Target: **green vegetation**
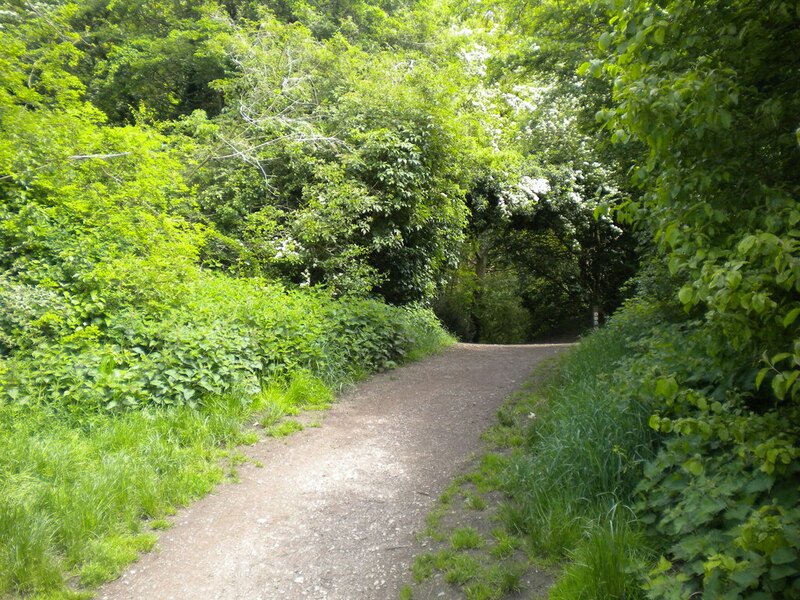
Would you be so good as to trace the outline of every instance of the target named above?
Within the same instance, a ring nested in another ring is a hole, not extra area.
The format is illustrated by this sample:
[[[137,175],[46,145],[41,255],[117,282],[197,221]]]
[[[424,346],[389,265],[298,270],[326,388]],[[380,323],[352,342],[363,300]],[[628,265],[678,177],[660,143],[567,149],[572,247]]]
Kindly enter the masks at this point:
[[[517,460],[527,460],[529,448],[518,442],[527,431],[532,408],[541,404],[542,398],[529,392],[516,394],[500,411],[502,421],[483,437],[487,445],[484,453],[471,461],[471,470],[456,478],[441,496],[438,505],[429,515],[429,527],[420,537],[427,551],[417,555],[411,569],[414,582],[405,587],[404,597],[415,598],[436,597],[444,582],[456,589],[460,597],[485,600],[496,600],[519,593],[531,594],[526,581],[534,581],[543,590],[553,578],[547,559],[537,552],[532,536],[514,526],[507,517],[509,508],[515,502],[507,500],[515,481],[513,464]]]
[[[467,548],[480,548],[484,543],[480,534],[474,529],[470,527],[456,529],[450,536],[450,545],[453,550],[459,550]]]
[[[507,424],[499,427],[524,432],[525,443],[517,447],[505,465],[506,480],[502,486],[510,498],[499,511],[508,533],[520,537],[535,556],[568,561],[566,570],[550,593],[552,599],[578,598],[607,599],[644,597],[640,588],[642,572],[648,570],[652,556],[652,543],[631,509],[643,464],[655,455],[656,435],[646,426],[650,408],[640,404],[634,395],[623,391],[638,355],[630,335],[642,326],[642,319],[616,317],[607,327],[588,338],[559,366],[558,373],[515,401],[508,409]]]
[[[800,426],[800,325],[798,239],[800,183],[797,120],[800,98],[795,82],[799,59],[782,51],[787,41],[797,41],[800,19],[795,2],[693,2],[632,0],[606,3],[572,2],[516,3],[513,19],[524,39],[517,60],[535,74],[569,79],[576,68],[584,77],[585,118],[578,131],[602,133],[612,144],[601,148],[629,171],[633,187],[625,187],[626,201],[610,210],[640,232],[642,267],[631,288],[633,295],[605,330],[589,337],[564,365],[559,379],[532,410],[521,445],[516,432],[494,434],[522,449],[510,462],[507,488],[513,500],[504,510],[505,522],[540,553],[570,560],[552,598],[800,598],[800,490],[797,486]]]
[[[241,307],[251,321],[268,318],[291,323],[296,337],[283,337],[283,347],[248,337],[248,329],[229,312],[221,322],[185,324],[192,340],[203,341],[208,331],[217,331],[220,344],[210,345],[203,354],[187,344],[182,363],[180,339],[159,340],[160,347],[172,359],[162,366],[147,354],[134,355],[141,362],[117,363],[105,373],[88,368],[98,356],[121,356],[127,347],[96,337],[80,346],[64,346],[59,339],[35,347],[33,357],[21,352],[7,359],[6,381],[13,380],[17,393],[0,408],[0,433],[5,451],[0,461],[2,504],[0,567],[5,592],[50,592],[64,586],[63,573],[76,574],[82,586],[92,586],[114,576],[154,540],[143,519],[159,519],[211,489],[225,474],[220,462],[226,448],[258,439],[241,428],[256,413],[271,435],[282,436],[301,427],[296,421],[280,421],[285,414],[328,407],[333,397],[330,387],[304,369],[295,372],[284,385],[261,387],[296,368],[315,368],[335,385],[391,361],[402,360],[412,341],[402,335],[429,336],[428,347],[441,334],[406,311],[364,301],[352,303],[313,295],[291,296],[273,291],[271,297],[262,290],[259,304],[244,301]],[[342,317],[366,325],[351,332],[375,347],[371,355],[357,342],[344,349],[310,330],[335,332]],[[269,364],[264,354],[259,370],[246,370],[242,360],[259,361],[258,347],[273,353]],[[232,338],[250,351],[246,358],[221,345]],[[149,390],[156,375],[165,379],[163,396]],[[82,371],[69,366],[68,360],[87,365]],[[271,336],[269,329],[252,327],[251,334],[261,330]],[[232,377],[230,382],[216,380],[222,375]],[[293,302],[298,302],[297,312],[289,312]],[[224,388],[216,393],[210,385]],[[232,283],[224,289],[236,291]],[[122,408],[131,397],[130,408]]]
[[[81,597],[154,541],[147,522],[162,528],[171,511],[210,489],[241,460],[230,449],[259,437],[242,425],[256,422],[276,436],[299,427],[287,416],[328,407],[340,385],[437,350],[448,339],[437,319],[464,341],[519,342],[550,334],[578,333],[615,312],[606,329],[587,338],[541,395],[505,408],[491,440],[512,450],[487,455],[480,469],[448,490],[443,500],[492,513],[484,492],[501,486],[510,499],[501,512],[507,531],[479,550],[460,538],[434,566],[473,598],[488,598],[515,589],[514,567],[498,573],[467,552],[485,551],[507,561],[525,551],[570,563],[552,597],[800,598],[800,460],[800,242],[797,55],[800,17],[794,1],[467,1],[222,2],[13,0],[0,11],[0,445],[0,596]]]
[[[292,419],[288,419],[278,424],[271,427],[267,430],[267,434],[273,437],[285,437],[297,431],[301,431],[303,429],[303,425],[297,421]]]
[[[787,40],[797,40],[800,17],[793,2],[774,1],[757,6],[751,2],[655,3],[635,1],[611,8],[611,28],[597,40],[604,56],[584,69],[613,80],[613,104],[598,114],[617,144],[642,148],[646,153],[634,163],[633,176],[643,193],[627,214],[654,234],[657,260],[668,268],[641,282],[638,301],[627,314],[653,307],[659,318],[651,327],[640,329],[645,350],[621,387],[633,390],[634,399],[650,407],[649,426],[660,435],[657,455],[643,466],[636,496],[636,514],[658,540],[659,562],[642,578],[649,597],[800,598],[800,536],[800,491],[797,487],[800,423],[800,323],[798,241],[800,178],[797,127],[800,92],[792,82],[799,65],[796,54],[775,60]]]
[[[274,435],[285,435],[297,426],[283,416],[328,407],[339,385],[432,351],[448,340],[431,313],[418,305],[392,306],[345,286],[317,286],[258,265],[248,248],[276,240],[235,240],[213,217],[225,209],[224,198],[209,207],[214,181],[228,177],[227,189],[236,190],[235,177],[222,172],[229,164],[214,158],[217,144],[236,138],[225,109],[225,85],[233,89],[248,73],[234,68],[233,49],[249,25],[228,20],[209,3],[196,10],[169,4],[110,3],[14,5],[0,13],[0,130],[0,446],[0,595],[51,598],[85,597],[88,589],[112,577],[156,541],[150,529],[167,527],[166,517],[232,473],[239,459],[229,449],[259,438],[243,427],[255,418]],[[272,19],[274,29],[293,29]]]
[[[795,563],[791,546],[797,540],[792,511],[785,508],[798,500],[791,462],[770,471],[749,465],[746,454],[724,450],[718,442],[709,448],[707,438],[691,431],[668,435],[654,425],[653,413],[664,406],[663,372],[679,374],[689,360],[711,362],[696,349],[706,342],[678,310],[642,296],[627,305],[607,326],[583,340],[552,372],[539,374],[533,384],[498,411],[498,424],[484,436],[494,446],[482,457],[479,470],[459,478],[444,497],[446,510],[437,510],[428,535],[433,543],[449,540],[453,549],[475,553],[460,541],[468,529],[462,525],[450,530],[445,514],[452,514],[455,500],[463,497],[463,514],[468,514],[473,491],[472,484],[484,492],[494,489],[504,492],[505,500],[499,504],[488,502],[487,513],[496,515],[503,528],[493,530],[489,552],[471,556],[472,573],[456,568],[451,550],[420,557],[414,571],[419,587],[437,572],[452,573],[446,580],[468,594],[495,590],[476,597],[505,598],[487,575],[497,561],[499,570],[511,560],[523,572],[539,561],[554,561],[565,568],[548,594],[552,600],[642,598],[683,598],[687,589],[716,590],[721,584],[736,590],[730,598],[744,597],[740,587],[773,594],[759,597],[791,598]],[[748,541],[772,552],[768,572],[751,545],[748,562],[726,563],[726,553],[745,550]],[[732,569],[738,588],[713,571]],[[734,418],[758,423],[760,416],[739,411]],[[652,280],[643,276],[641,282],[652,286]],[[681,562],[694,557],[694,565]]]
[[[443,573],[444,579],[448,584],[461,587],[468,599],[492,600],[520,590],[520,579],[525,570],[525,566],[517,563],[499,563],[489,566],[484,566],[479,558],[460,552],[442,550],[436,553],[429,553],[417,557],[412,568],[417,584],[431,579],[436,571]],[[414,587],[407,586],[404,593],[406,597],[414,598]]]
[[[151,548],[156,538],[148,533],[144,517],[164,518],[178,506],[209,491],[223,476],[220,448],[242,441],[240,425],[249,402],[243,395],[232,393],[207,400],[215,409],[202,411],[188,407],[154,408],[114,415],[85,415],[77,423],[45,405],[4,405],[1,412],[4,453],[2,457],[2,543],[0,547],[0,573],[7,594],[15,588],[21,592],[44,592],[61,589],[64,569],[76,573],[84,585],[92,585],[114,576],[142,550]]]

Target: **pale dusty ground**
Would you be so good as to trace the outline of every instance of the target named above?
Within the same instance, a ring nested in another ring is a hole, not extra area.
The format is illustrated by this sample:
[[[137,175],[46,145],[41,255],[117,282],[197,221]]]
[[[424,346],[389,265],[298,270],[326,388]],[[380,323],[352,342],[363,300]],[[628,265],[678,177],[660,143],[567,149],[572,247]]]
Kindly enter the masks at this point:
[[[145,555],[119,579],[99,589],[98,597],[104,600],[385,600],[396,599],[407,578],[411,559],[422,550],[413,535],[426,527],[425,518],[452,477],[460,472],[478,445],[480,433],[493,423],[498,406],[525,381],[540,360],[558,354],[567,345],[491,346],[457,344],[439,355],[377,376],[351,390],[325,415],[320,428],[308,428],[283,440],[268,439],[244,450],[247,455],[263,463],[263,468],[248,464],[240,468],[241,483],[225,485],[175,516],[175,527],[161,534],[158,549]]]

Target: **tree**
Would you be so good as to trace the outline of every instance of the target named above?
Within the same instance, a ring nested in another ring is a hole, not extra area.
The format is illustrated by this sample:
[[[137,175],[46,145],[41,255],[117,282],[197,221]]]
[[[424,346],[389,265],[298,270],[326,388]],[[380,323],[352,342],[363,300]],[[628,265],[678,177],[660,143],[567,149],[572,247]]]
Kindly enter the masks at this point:
[[[54,4],[62,14],[68,14],[67,25],[79,36],[75,45],[81,52],[80,61],[70,69],[86,86],[87,98],[114,122],[134,122],[137,113],[145,109],[151,119],[163,120],[172,119],[199,109],[213,115],[223,108],[223,96],[212,82],[228,77],[236,68],[221,49],[220,38],[230,30],[224,12],[216,2],[189,3],[170,0],[139,2],[93,0],[78,4],[59,2]],[[20,14],[28,13],[26,18],[37,18],[39,11],[35,5],[25,5]]]
[[[620,288],[636,267],[634,244],[603,210],[621,201],[627,193],[613,154],[606,151],[594,125],[587,126],[584,107],[596,100],[585,93],[576,77],[547,71],[541,66],[509,73],[498,71],[498,65],[518,64],[519,46],[531,46],[537,37],[525,37],[524,43],[476,18],[463,31],[461,58],[465,70],[471,72],[469,117],[474,131],[473,143],[482,150],[472,154],[474,161],[467,201],[470,212],[468,249],[461,270],[442,295],[439,313],[467,338],[485,339],[498,322],[522,322],[519,318],[488,317],[492,309],[527,314],[525,333],[516,331],[508,341],[526,341],[567,321],[590,325],[590,312],[609,314],[621,301]],[[513,307],[505,293],[495,306],[490,286],[515,289],[516,303]],[[461,315],[454,302],[456,296],[469,315]]]
[[[708,348],[724,363],[732,350],[753,365],[766,353],[775,366],[775,400],[798,397],[797,372],[789,364],[797,359],[800,274],[797,270],[797,199],[800,194],[800,161],[796,133],[800,92],[795,85],[798,59],[781,48],[798,38],[798,17],[791,2],[772,1],[760,7],[745,1],[723,6],[718,3],[673,3],[663,7],[645,1],[619,4],[614,38],[607,34],[602,42],[617,52],[605,65],[606,72],[615,79],[616,106],[607,125],[617,141],[633,137],[644,142],[649,150],[633,174],[646,193],[636,209],[640,218],[650,225],[673,273],[685,279],[679,296],[686,306],[704,306],[714,343]],[[774,355],[790,353],[775,361]]]
[[[107,127],[104,115],[84,99],[85,86],[70,72],[80,60],[79,37],[71,32],[68,20],[74,7],[53,9],[46,17],[25,20],[10,31],[0,31],[3,67],[0,97],[0,126],[5,133],[0,144],[0,264],[10,285],[39,286],[57,294],[68,307],[66,327],[103,318],[112,302],[124,302],[125,292],[119,288],[113,300],[108,295],[111,280],[140,277],[144,278],[161,268],[180,270],[195,262],[203,233],[177,215],[187,190],[181,175],[181,138],[169,139],[150,127]],[[149,260],[151,270],[144,271],[134,263]]]
[[[339,293],[375,291],[391,302],[402,303],[426,299],[455,257],[463,223],[463,193],[460,187],[458,132],[449,119],[453,84],[439,68],[416,52],[377,51],[368,54],[339,35],[321,42],[301,24],[284,24],[264,13],[257,29],[243,26],[228,41],[228,49],[242,73],[224,85],[230,105],[215,121],[216,146],[198,174],[203,210],[226,236],[242,242],[246,255],[232,262],[249,264],[256,272],[283,277],[295,283],[332,285]]]

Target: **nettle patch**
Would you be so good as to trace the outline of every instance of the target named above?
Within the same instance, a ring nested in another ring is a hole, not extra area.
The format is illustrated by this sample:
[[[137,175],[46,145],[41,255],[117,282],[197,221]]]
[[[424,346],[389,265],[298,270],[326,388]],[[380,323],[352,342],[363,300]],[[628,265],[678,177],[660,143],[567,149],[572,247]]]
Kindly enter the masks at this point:
[[[255,392],[271,381],[280,381],[300,370],[310,370],[332,384],[359,374],[394,367],[414,348],[445,339],[433,316],[421,309],[391,307],[372,300],[336,300],[324,294],[283,292],[278,288],[263,290],[252,284],[236,284],[212,279],[191,298],[187,305],[156,316],[132,307],[107,316],[104,326],[88,325],[68,334],[46,338],[9,356],[0,377],[0,389],[9,401],[24,404],[41,402],[68,407],[72,410],[113,410],[148,405],[199,405],[208,394],[220,394],[236,386]],[[220,302],[220,294],[230,292],[227,302]]]

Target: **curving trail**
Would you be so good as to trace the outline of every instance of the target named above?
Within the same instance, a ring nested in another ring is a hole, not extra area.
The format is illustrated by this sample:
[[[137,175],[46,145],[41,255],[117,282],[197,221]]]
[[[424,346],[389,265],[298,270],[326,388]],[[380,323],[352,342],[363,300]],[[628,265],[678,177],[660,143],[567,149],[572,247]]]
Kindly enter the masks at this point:
[[[177,513],[174,527],[160,535],[159,549],[144,556],[119,579],[98,589],[98,597],[107,600],[293,600],[297,599],[380,600],[396,599],[409,571],[415,533],[426,528],[425,518],[444,488],[477,448],[480,434],[493,423],[498,406],[525,381],[538,362],[561,352],[568,344],[501,346],[457,344],[436,356],[377,376],[353,388],[325,415],[322,428],[308,428],[283,440],[267,439],[245,450],[248,455],[264,464],[259,468],[249,464],[240,468],[241,483],[220,486],[214,493]]]

